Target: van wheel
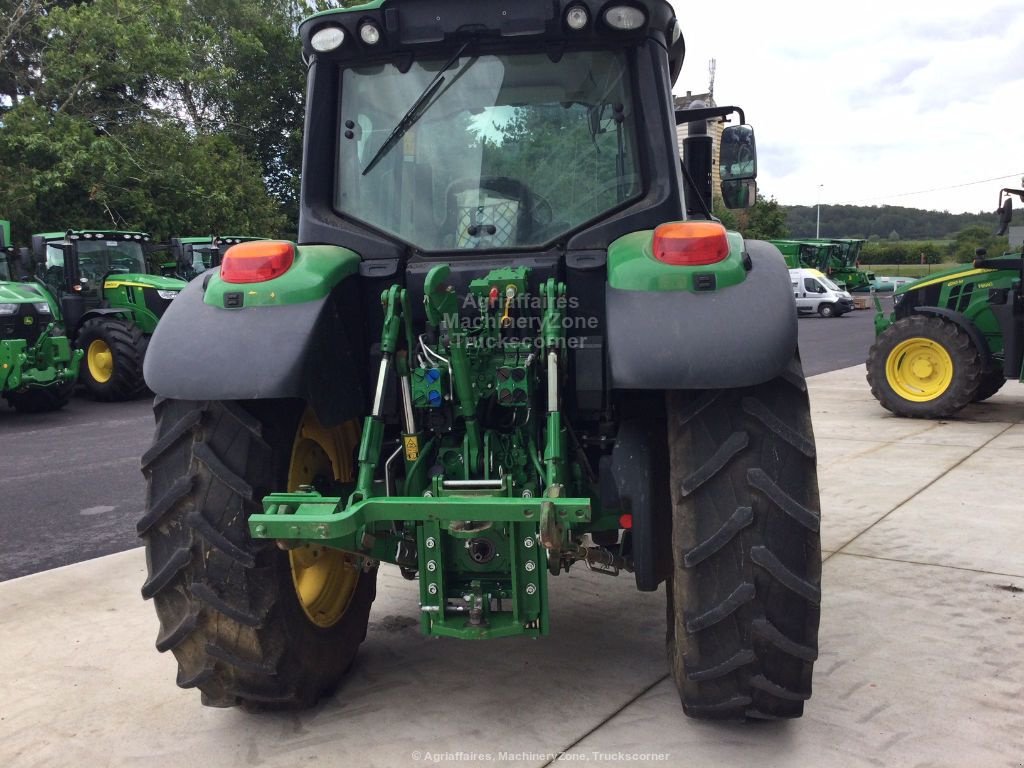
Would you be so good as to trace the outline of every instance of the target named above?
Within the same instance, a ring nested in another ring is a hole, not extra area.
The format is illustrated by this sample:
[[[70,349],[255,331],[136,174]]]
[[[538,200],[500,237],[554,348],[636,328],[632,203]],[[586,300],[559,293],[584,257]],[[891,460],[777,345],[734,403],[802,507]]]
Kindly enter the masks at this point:
[[[824,318],[830,318],[835,316],[835,311],[832,305],[828,304],[820,304],[818,310],[820,316]]]

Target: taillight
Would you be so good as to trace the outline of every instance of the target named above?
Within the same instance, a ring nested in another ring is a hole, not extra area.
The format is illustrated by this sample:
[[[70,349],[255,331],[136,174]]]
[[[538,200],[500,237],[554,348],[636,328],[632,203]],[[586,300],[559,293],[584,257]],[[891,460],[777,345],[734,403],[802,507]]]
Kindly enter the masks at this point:
[[[254,241],[235,245],[228,249],[223,258],[220,269],[221,278],[227,283],[253,283],[267,281],[284,274],[294,262],[294,248],[291,243],[283,241]]]
[[[687,221],[663,224],[655,230],[653,240],[653,254],[656,260],[672,265],[698,266],[716,263],[725,259],[730,252],[725,228],[720,223],[701,221]]]

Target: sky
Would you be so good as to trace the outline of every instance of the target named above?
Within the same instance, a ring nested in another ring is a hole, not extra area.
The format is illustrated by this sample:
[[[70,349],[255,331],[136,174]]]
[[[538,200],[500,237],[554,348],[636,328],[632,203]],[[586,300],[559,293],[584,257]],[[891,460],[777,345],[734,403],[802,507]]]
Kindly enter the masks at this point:
[[[954,212],[995,211],[1000,187],[1021,187],[1024,174],[1024,2],[921,0],[869,0],[840,4],[790,0],[784,3],[735,2],[729,5],[672,0],[686,41],[686,60],[674,90],[678,94],[707,92],[709,60],[716,59],[715,102],[742,106],[757,138],[759,190],[785,204],[820,204],[896,205]]]

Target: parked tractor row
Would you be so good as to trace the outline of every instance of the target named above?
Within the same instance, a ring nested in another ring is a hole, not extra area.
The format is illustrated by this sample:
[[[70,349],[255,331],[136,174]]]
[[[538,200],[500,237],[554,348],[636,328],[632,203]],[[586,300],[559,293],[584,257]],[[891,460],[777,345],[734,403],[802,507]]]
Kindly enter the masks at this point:
[[[78,381],[96,400],[113,401],[132,399],[144,392],[143,363],[150,338],[163,314],[191,278],[221,261],[221,252],[233,244],[253,238],[205,238],[199,259],[175,249],[178,242],[199,238],[175,239],[171,249],[176,259],[169,264],[154,265],[148,256],[161,248],[144,232],[101,230],[66,230],[32,235],[30,248],[15,249],[11,244],[9,222],[3,221],[0,234],[0,393],[18,411],[34,412],[60,409],[70,398]]]

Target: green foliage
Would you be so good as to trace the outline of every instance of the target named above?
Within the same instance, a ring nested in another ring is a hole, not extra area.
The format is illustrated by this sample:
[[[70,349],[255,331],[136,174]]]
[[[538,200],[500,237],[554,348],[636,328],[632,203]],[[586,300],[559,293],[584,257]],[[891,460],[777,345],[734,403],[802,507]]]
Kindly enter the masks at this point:
[[[727,230],[734,231],[739,231],[740,225],[739,221],[734,211],[726,207],[722,198],[718,196],[713,196],[712,214],[720,220]]]
[[[112,225],[144,229],[161,237],[191,231],[280,235],[297,216],[297,173],[301,152],[301,97],[304,79],[294,25],[310,8],[285,0],[94,0],[80,3],[22,0],[16,35],[4,44],[0,68],[0,152],[5,160],[0,172],[0,208],[14,220],[18,241],[41,228]]]
[[[952,259],[960,263],[970,263],[975,259],[975,251],[979,248],[985,248],[990,255],[1000,255],[1008,250],[1008,239],[1004,237],[997,237],[987,227],[973,226],[964,229],[956,234],[949,249]]]
[[[765,240],[772,239],[783,239],[789,236],[785,213],[774,197],[766,198],[758,193],[755,205],[737,217],[740,221],[740,230],[745,238]]]
[[[97,131],[94,125],[80,117],[51,112],[27,100],[6,115],[4,129],[0,131],[0,156],[9,158],[0,168],[0,200],[20,230],[14,238],[24,243],[30,233],[56,227],[70,228],[106,226],[150,231],[160,238],[183,232],[280,232],[286,224],[279,207],[266,193],[257,164],[240,154],[226,135],[190,136],[175,126],[138,121],[115,132]]]
[[[821,236],[841,238],[868,238],[875,236],[886,240],[895,230],[901,239],[920,240],[945,239],[965,227],[977,225],[995,231],[998,217],[994,213],[960,214],[891,206],[821,205]],[[814,237],[816,222],[816,206],[784,206],[787,224],[794,237]]]
[[[922,263],[930,265],[955,261],[968,262],[973,261],[975,248],[984,246],[991,253],[1003,253],[1008,247],[1007,239],[996,237],[982,227],[972,227],[964,230],[953,239],[948,241],[901,241],[897,242],[879,241],[865,243],[861,253],[860,260],[863,265],[918,265]]]

